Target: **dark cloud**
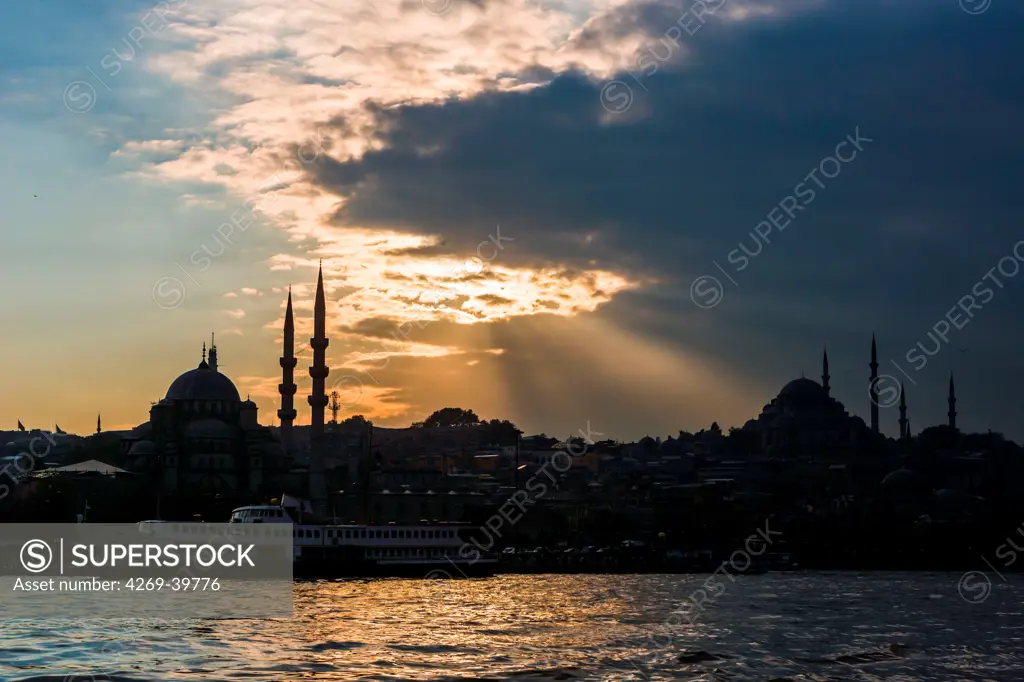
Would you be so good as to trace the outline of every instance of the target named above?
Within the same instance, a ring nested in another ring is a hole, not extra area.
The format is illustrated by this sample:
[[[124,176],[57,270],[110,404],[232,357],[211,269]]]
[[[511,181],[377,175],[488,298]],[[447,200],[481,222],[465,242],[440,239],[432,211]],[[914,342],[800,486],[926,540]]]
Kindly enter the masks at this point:
[[[1024,236],[1024,196],[1021,192],[1024,106],[1024,12],[998,1],[983,15],[969,16],[954,3],[876,1],[832,3],[787,17],[710,23],[686,41],[686,61],[644,77],[638,67],[618,76],[636,98],[626,116],[617,117],[601,107],[602,84],[572,72],[527,92],[481,94],[472,100],[375,110],[383,148],[346,163],[323,156],[311,169],[315,181],[347,198],[336,218],[339,225],[384,226],[443,236],[440,252],[471,253],[498,224],[514,240],[500,255],[502,264],[606,269],[658,278],[660,284],[618,298],[597,314],[662,343],[713,355],[771,388],[803,369],[814,377],[822,344],[829,343],[836,389],[855,412],[866,413],[866,349],[873,330],[888,355],[900,359]],[[941,386],[950,368],[963,375],[962,425],[1015,430],[1024,368],[1011,339],[1021,339],[1024,275],[995,290],[995,296],[914,380],[920,382],[915,429],[939,420],[943,412]],[[774,230],[742,272],[727,262],[742,243],[753,252],[759,247],[751,232],[855,129],[870,140],[783,230]],[[631,27],[658,36],[674,21],[673,6],[649,4],[625,10],[579,39],[588,49],[600,47],[600,36],[625,35]],[[702,311],[689,300],[689,285],[697,275],[715,275],[725,286],[722,304]],[[957,345],[980,348],[974,355],[958,353]],[[502,363],[518,362],[513,352]]]
[[[484,294],[476,297],[476,299],[496,306],[505,305],[513,303],[513,299],[503,297],[491,294]]]

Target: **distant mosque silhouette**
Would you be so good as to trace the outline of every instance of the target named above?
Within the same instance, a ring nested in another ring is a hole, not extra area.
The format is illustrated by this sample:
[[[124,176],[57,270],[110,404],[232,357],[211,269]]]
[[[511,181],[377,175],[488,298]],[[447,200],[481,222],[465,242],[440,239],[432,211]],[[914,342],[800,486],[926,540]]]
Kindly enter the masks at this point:
[[[758,417],[745,423],[741,430],[759,435],[762,451],[768,455],[834,457],[837,461],[845,459],[851,451],[863,448],[881,438],[879,427],[879,381],[876,338],[872,334],[869,385],[870,415],[870,427],[859,417],[850,415],[841,402],[830,396],[828,350],[823,351],[821,383],[803,377],[787,383],[770,403],[765,405]],[[900,441],[908,441],[911,437],[910,421],[907,417],[906,392],[901,382],[899,411]],[[949,382],[948,405],[948,426],[956,428],[956,400],[952,373]]]

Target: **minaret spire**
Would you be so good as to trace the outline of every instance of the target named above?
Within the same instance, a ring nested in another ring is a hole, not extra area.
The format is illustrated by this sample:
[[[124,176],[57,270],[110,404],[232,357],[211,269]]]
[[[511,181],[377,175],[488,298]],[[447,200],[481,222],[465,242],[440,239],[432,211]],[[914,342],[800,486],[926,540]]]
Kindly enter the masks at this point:
[[[210,369],[214,371],[218,371],[217,352],[215,341],[215,335],[211,332],[211,344],[209,354],[209,359],[208,363]]]
[[[321,259],[314,305],[314,336],[309,340],[313,351],[313,364],[309,370],[312,381],[312,391],[308,399],[311,410],[309,485],[310,494],[316,511],[322,516],[326,511],[327,498],[324,456],[324,436],[325,408],[328,402],[328,398],[325,392],[325,380],[329,373],[329,369],[326,364],[325,352],[329,342],[326,336],[326,309]]]
[[[871,404],[870,409],[871,429],[872,433],[879,434],[879,416],[878,373],[877,350],[875,335],[873,333],[872,337],[870,370],[871,370],[869,390],[870,390]]]
[[[102,432],[101,423],[101,416],[98,412],[97,421],[97,426],[96,433],[99,434]]]
[[[901,381],[900,390],[900,402],[899,411],[900,415],[899,419],[900,433],[900,440],[907,440],[909,437],[909,423],[907,419],[907,409],[905,389],[903,384]]]
[[[294,326],[291,287],[289,287],[283,334],[283,347],[280,362],[282,370],[282,382],[279,386],[279,391],[281,398],[281,406],[277,413],[281,423],[280,437],[282,446],[285,452],[289,452],[292,446],[292,427],[297,414],[294,408],[294,398],[297,388],[294,382],[293,371],[297,363],[294,353]]]
[[[954,383],[953,375],[951,371],[948,388],[948,426],[956,431],[956,417],[957,413],[955,407],[956,403]]]
[[[829,366],[827,352],[827,348],[825,348],[823,352],[822,371],[822,384],[827,397],[830,393],[829,381],[830,377],[829,372]]]

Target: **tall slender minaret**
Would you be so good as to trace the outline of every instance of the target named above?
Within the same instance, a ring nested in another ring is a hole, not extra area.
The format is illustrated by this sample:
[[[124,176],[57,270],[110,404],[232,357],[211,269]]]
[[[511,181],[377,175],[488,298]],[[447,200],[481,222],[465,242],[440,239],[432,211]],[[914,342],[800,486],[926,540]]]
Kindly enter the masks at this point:
[[[948,391],[948,423],[949,427],[955,430],[956,428],[956,417],[957,413],[955,407],[956,402],[953,375],[951,371],[950,375]]]
[[[870,386],[871,405],[870,409],[871,431],[875,434],[879,433],[879,416],[878,375],[877,350],[875,336],[873,333],[872,337],[870,371],[871,369]]]
[[[209,354],[209,358],[208,362],[209,368],[215,372],[218,371],[217,355],[217,351],[215,343],[215,335],[211,332],[211,344]]]
[[[328,402],[328,398],[325,392],[325,380],[329,373],[329,369],[326,365],[325,351],[329,343],[326,334],[326,310],[321,261],[317,286],[314,309],[314,336],[309,340],[313,351],[313,364],[309,370],[312,381],[312,392],[308,399],[311,410],[309,488],[314,507],[319,515],[325,515],[327,499],[324,454],[324,438],[325,408]]]
[[[901,381],[900,390],[900,402],[899,411],[900,415],[899,419],[900,433],[900,439],[905,440],[909,438],[909,423],[907,419],[907,408],[905,390],[903,383]]]
[[[292,427],[297,414],[294,408],[294,398],[297,388],[294,382],[293,371],[297,363],[294,353],[294,324],[291,291],[289,287],[284,326],[282,355],[280,359],[280,365],[282,369],[282,383],[278,385],[281,398],[281,406],[277,413],[281,423],[280,432],[281,444],[286,453],[290,452],[292,445]]]
[[[829,378],[830,380],[827,352],[827,348],[823,351],[822,372],[823,370],[822,379],[822,386],[827,397],[830,393]]]
[[[96,434],[100,434],[102,430],[101,427],[101,416],[102,415],[98,414],[97,419],[97,425]]]

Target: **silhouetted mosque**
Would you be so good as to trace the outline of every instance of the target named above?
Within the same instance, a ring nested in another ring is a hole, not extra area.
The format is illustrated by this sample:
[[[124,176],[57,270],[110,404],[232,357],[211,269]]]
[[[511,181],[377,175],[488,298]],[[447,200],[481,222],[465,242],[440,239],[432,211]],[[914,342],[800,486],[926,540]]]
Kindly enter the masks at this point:
[[[284,331],[284,350],[280,363],[284,374],[279,389],[283,400],[278,415],[281,421],[280,441],[270,428],[259,424],[257,404],[248,399],[242,401],[234,383],[218,369],[217,347],[212,339],[208,359],[205,342],[199,366],[181,374],[170,385],[164,398],[151,407],[149,420],[133,429],[121,442],[128,470],[150,473],[160,480],[165,493],[183,489],[245,493],[280,493],[285,487],[295,466],[295,451],[291,442],[293,422],[296,416],[292,400],[297,389],[292,379],[296,360],[294,353],[294,327],[291,294],[289,290]],[[309,495],[320,505],[326,498],[323,464],[324,407],[328,404],[323,383],[329,372],[325,362],[326,336],[326,310],[321,267],[318,277],[314,317],[314,337],[310,340],[314,351],[314,365],[309,369],[313,382],[313,393],[309,397],[312,414],[309,472]]]
[[[784,457],[810,457],[841,460],[881,439],[879,427],[879,382],[876,339],[872,335],[869,379],[870,427],[859,416],[851,416],[842,403],[830,396],[828,351],[823,352],[821,384],[804,377],[788,382],[770,403],[764,406],[759,416],[747,422],[742,429],[759,434],[762,451],[766,454]],[[906,393],[900,385],[900,440],[910,440],[910,422],[907,416]],[[955,429],[955,398],[952,374],[949,383],[949,426]]]

